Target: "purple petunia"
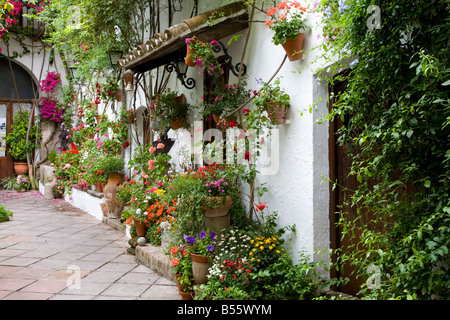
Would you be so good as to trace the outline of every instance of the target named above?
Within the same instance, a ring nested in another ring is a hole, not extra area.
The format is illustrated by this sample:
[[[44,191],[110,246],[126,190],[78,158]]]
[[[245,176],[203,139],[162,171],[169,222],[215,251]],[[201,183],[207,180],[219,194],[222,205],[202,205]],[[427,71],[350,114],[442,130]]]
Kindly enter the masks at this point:
[[[207,251],[210,252],[214,250],[214,245],[211,245],[207,247]]]

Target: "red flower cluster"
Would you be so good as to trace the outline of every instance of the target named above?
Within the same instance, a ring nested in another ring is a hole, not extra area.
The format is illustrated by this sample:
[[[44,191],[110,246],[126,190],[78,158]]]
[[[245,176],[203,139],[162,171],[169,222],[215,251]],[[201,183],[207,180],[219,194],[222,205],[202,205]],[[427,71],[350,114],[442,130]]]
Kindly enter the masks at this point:
[[[220,281],[225,282],[231,281],[233,283],[237,281],[248,286],[249,282],[249,276],[252,271],[252,266],[246,261],[240,259],[234,260],[230,260],[228,259],[223,262],[222,267],[222,273],[220,276]]]

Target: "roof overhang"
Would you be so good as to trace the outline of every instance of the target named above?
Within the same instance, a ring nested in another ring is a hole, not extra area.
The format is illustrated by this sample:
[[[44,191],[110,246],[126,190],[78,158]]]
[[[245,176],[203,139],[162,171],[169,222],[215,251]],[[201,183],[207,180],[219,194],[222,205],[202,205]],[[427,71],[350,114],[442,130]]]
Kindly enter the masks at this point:
[[[155,35],[154,37],[127,54],[118,62],[119,67],[139,73],[145,72],[174,61],[179,61],[184,60],[186,53],[186,48],[185,39],[195,36],[200,40],[204,42],[208,42],[212,40],[218,40],[248,28],[248,14],[247,5],[241,2],[237,2],[204,13],[195,17],[186,20],[167,29],[162,32]]]

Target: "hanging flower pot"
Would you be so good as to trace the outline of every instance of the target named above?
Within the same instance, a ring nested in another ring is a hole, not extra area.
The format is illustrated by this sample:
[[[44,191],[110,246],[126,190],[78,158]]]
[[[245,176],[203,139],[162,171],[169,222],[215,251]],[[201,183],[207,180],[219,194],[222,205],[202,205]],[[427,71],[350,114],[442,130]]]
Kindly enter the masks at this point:
[[[303,48],[303,43],[304,33],[299,33],[299,35],[295,38],[287,38],[285,43],[283,44],[282,45],[290,61],[294,61],[302,59],[303,56],[301,51]]]
[[[266,112],[267,112],[270,118],[272,123],[275,125],[280,125],[285,123],[287,108],[286,104],[269,103],[265,105]]]
[[[191,49],[190,43],[194,42],[197,43],[201,43],[203,42],[199,41],[195,36],[189,39],[188,37],[185,41],[186,41],[187,49],[186,55],[185,62],[189,67],[195,67],[197,66],[196,61],[193,60],[192,55],[195,54],[196,50],[192,48]]]
[[[186,121],[185,119],[174,119],[170,124],[172,129],[175,130],[182,128],[183,128]]]

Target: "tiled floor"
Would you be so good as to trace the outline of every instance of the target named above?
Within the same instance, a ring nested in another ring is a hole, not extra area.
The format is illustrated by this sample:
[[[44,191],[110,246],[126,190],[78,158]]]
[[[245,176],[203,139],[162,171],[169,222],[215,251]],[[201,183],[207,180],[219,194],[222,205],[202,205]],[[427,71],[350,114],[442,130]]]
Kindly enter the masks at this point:
[[[9,222],[0,223],[0,300],[46,300],[129,299],[161,300],[163,299],[180,300],[176,284],[138,263],[133,256],[125,252],[129,246],[127,237],[82,211],[61,200],[45,200],[39,192],[20,193],[0,190],[0,203],[15,213]]]

